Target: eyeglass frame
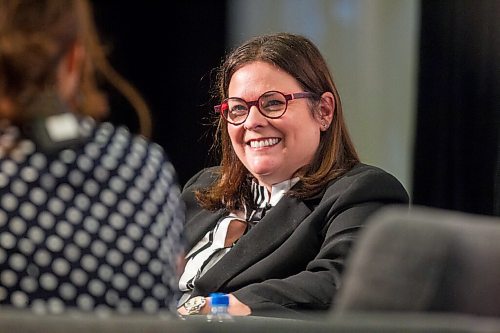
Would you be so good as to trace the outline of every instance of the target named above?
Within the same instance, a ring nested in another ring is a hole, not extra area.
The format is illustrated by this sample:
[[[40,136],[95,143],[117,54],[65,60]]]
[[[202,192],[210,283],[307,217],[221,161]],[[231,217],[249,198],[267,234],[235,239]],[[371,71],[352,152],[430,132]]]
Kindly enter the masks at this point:
[[[250,113],[250,110],[252,106],[256,107],[260,114],[269,119],[278,119],[282,117],[286,112],[288,108],[288,102],[291,100],[306,98],[313,98],[318,96],[317,94],[310,92],[299,92],[295,93],[285,94],[279,91],[271,90],[272,91],[267,91],[260,95],[258,99],[253,101],[247,101],[242,98],[236,97],[232,97],[224,99],[222,103],[214,106],[215,112],[220,114],[227,122],[233,125],[240,125],[244,123],[247,119]],[[271,116],[264,114],[260,108],[259,104],[259,100],[264,96],[270,93],[278,93],[282,95],[285,99],[285,107],[282,113],[278,116]],[[240,122],[235,123],[226,118],[222,110],[222,106],[227,103],[228,99],[236,99],[240,100],[246,104],[248,108],[248,111],[245,118]]]

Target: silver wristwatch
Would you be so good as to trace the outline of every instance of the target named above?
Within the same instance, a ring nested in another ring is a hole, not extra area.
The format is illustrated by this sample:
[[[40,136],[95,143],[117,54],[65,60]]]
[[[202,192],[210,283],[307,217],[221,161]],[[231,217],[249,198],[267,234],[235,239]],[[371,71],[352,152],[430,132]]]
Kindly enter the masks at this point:
[[[205,297],[201,296],[197,296],[190,299],[184,303],[184,307],[189,315],[198,314],[200,313],[202,307],[206,304],[206,300]]]

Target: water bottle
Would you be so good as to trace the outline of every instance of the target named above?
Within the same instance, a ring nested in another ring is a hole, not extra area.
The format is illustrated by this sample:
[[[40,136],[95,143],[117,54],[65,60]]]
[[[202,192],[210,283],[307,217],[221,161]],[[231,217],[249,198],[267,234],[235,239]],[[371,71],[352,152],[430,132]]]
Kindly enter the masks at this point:
[[[222,293],[210,293],[211,301],[210,299],[211,310],[207,317],[207,322],[224,322],[233,321],[232,316],[228,313],[229,299],[229,295]]]

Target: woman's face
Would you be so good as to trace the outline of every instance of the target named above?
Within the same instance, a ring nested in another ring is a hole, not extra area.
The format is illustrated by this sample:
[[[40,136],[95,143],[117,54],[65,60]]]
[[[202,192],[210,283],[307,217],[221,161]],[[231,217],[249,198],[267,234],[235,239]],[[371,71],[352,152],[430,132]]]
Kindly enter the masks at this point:
[[[255,106],[251,107],[248,117],[244,123],[239,125],[234,125],[227,123],[229,135],[234,149],[238,157],[244,165],[259,182],[270,190],[271,185],[290,179],[299,168],[311,162],[320,142],[321,120],[311,112],[310,102],[307,98],[289,100],[286,112],[281,118],[271,119],[264,117]],[[279,91],[286,95],[304,91],[293,77],[283,70],[268,63],[259,61],[247,64],[236,71],[231,78],[228,90],[229,97],[238,97],[248,101],[255,101],[264,93],[270,91]]]

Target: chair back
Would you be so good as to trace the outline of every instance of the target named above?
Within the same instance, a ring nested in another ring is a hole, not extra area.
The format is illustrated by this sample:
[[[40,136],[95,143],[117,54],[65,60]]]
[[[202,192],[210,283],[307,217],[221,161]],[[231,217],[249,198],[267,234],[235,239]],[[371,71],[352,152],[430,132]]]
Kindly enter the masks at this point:
[[[415,206],[408,210],[400,207],[390,206],[375,214],[364,229],[356,246],[348,261],[342,286],[337,297],[333,312],[338,313],[357,311],[400,311],[423,312],[447,312],[489,316],[500,316],[500,218],[475,215],[432,208]]]

